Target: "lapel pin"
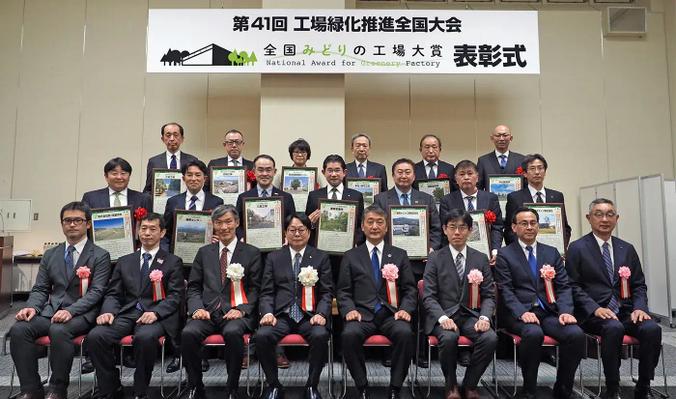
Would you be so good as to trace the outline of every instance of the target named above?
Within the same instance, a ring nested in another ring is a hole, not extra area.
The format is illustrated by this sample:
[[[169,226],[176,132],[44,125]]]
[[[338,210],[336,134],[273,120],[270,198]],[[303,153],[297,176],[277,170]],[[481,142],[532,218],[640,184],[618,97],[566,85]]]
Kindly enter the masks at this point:
[[[387,257],[390,258],[393,256],[391,254],[387,254]]]
[[[160,258],[158,258],[157,261],[157,263],[161,265],[162,264],[164,263],[164,259]]]

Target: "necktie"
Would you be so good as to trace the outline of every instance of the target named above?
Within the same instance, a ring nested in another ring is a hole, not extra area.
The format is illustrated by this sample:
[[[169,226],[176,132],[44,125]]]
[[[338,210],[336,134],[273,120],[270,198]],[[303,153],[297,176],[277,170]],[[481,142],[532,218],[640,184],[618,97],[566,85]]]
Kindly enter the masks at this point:
[[[196,206],[196,202],[198,199],[198,197],[194,195],[193,195],[190,200],[189,210],[197,210]]]
[[[467,211],[470,212],[475,211],[475,209],[473,203],[473,196],[466,196],[467,204]]]
[[[364,178],[366,177],[364,165],[359,163],[358,172],[359,177]]]
[[[335,187],[331,189],[332,194],[331,198],[332,200],[336,200],[338,199],[337,194],[337,190]]]
[[[177,164],[176,154],[172,154],[169,168],[172,169],[178,169]]]
[[[268,193],[267,190],[263,190],[261,193],[261,197],[266,198],[268,197]]]
[[[536,191],[536,203],[544,203],[542,196],[542,194],[539,190],[537,193]]]
[[[464,257],[462,253],[458,253],[455,260],[455,266],[459,277],[462,284],[463,281],[465,269],[464,261]]]
[[[536,259],[533,252],[533,247],[531,246],[526,246],[526,248],[528,252],[528,261],[533,277],[537,283],[538,277],[537,261]],[[541,301],[539,297],[537,297],[538,305],[539,303],[540,307],[544,309],[543,303]],[[536,286],[537,288],[537,284],[536,282]]]
[[[373,275],[375,282],[375,284],[378,290],[380,289],[381,279],[380,263],[378,257],[378,248],[374,247],[371,258],[372,269]],[[377,313],[382,307],[378,299],[375,306],[375,312]]]
[[[228,260],[227,256],[228,252],[228,248],[226,247],[225,246],[221,252],[220,261],[220,269],[222,285],[224,286],[227,278],[227,274]]]
[[[73,245],[69,245],[67,251],[65,258],[65,260],[67,275],[71,275],[74,268],[74,256],[75,248]]]
[[[239,161],[234,159],[232,160],[233,166],[237,167],[238,165],[239,167]]]
[[[403,194],[401,194],[402,201],[402,205],[410,205],[409,198],[408,199],[409,195],[405,193]]]
[[[430,168],[430,170],[428,176],[429,179],[436,179],[436,174],[434,168],[436,165],[437,164],[433,162],[428,164],[428,165]]]
[[[294,301],[291,307],[290,312],[290,317],[297,323],[301,321],[303,317],[303,313],[301,309],[298,304],[297,294],[298,282],[298,275],[300,270],[301,258],[301,253],[296,253],[294,257],[293,269],[294,275]]]
[[[602,255],[605,266],[612,286],[614,287],[614,268],[610,254],[609,245],[606,241],[602,246],[603,250]],[[619,311],[619,304],[613,289],[613,293],[608,304],[608,308],[612,311],[617,314]]]
[[[501,169],[505,169],[507,164],[507,159],[506,155],[503,154],[499,156],[499,160],[500,166]]]
[[[152,257],[151,253],[146,252],[142,254],[143,262],[141,268],[141,282],[143,282],[143,279],[146,278],[149,274],[149,262]]]
[[[114,192],[113,194],[114,198],[113,205],[115,207],[119,207],[121,206],[121,202],[120,197],[121,193],[119,192]]]

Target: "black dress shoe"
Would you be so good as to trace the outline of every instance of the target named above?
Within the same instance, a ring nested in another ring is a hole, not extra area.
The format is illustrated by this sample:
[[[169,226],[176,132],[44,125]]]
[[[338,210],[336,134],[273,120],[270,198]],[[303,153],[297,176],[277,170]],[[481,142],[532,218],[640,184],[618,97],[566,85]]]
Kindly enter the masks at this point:
[[[205,399],[206,397],[204,388],[196,388],[194,387],[188,390],[188,399]]]
[[[652,398],[653,396],[649,385],[641,385],[637,384],[635,387],[634,392],[634,399],[643,399]]]
[[[228,391],[225,399],[239,399],[239,394],[238,389],[229,389]]]
[[[179,370],[180,364],[180,358],[178,357],[173,357],[171,361],[167,366],[166,369],[166,373],[173,373]]]
[[[125,354],[123,358],[123,363],[124,367],[129,368],[136,368],[136,364],[135,359],[134,359],[132,354],[130,353],[126,354]]]
[[[148,396],[145,394],[141,394],[143,395],[136,395],[135,394],[134,399],[148,399]]]
[[[621,399],[621,397],[619,393],[619,389],[618,387],[614,387],[612,388],[607,388],[605,392],[602,393],[601,398],[602,399]]]
[[[397,388],[390,386],[388,389],[386,398],[389,399],[400,399],[400,388]]]
[[[283,399],[284,397],[284,391],[279,387],[268,387],[265,392],[263,396],[263,399]]]
[[[123,390],[121,386],[119,386],[111,393],[107,394],[103,394],[97,391],[95,395],[93,397],[96,399],[122,399],[124,398],[124,394]]]
[[[459,352],[458,360],[458,364],[466,368],[469,367],[471,358],[471,354],[469,351],[463,350]]]
[[[45,399],[65,399],[66,396],[60,393],[53,391],[49,391],[51,392],[47,392],[45,396]]]
[[[88,374],[94,372],[95,369],[91,361],[92,360],[87,359],[86,361],[82,363],[81,370],[81,374]]]
[[[210,369],[210,365],[208,359],[202,359],[201,364],[201,369],[203,373],[206,372]]]
[[[32,391],[22,392],[18,395],[16,399],[44,399],[45,395],[43,390],[40,390],[36,391]]]
[[[367,387],[361,387],[363,388],[358,388],[358,398],[361,399],[370,399],[370,398]]]
[[[304,399],[322,399],[321,395],[316,387],[306,387],[304,395]]]
[[[428,368],[429,366],[428,360],[426,358],[422,358],[422,357],[418,359],[417,366],[421,368]]]

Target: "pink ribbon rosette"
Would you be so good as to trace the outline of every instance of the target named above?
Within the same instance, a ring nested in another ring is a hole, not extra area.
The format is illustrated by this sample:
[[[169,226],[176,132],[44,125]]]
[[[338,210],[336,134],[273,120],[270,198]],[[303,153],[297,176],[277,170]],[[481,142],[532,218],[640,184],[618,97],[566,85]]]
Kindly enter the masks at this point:
[[[76,271],[76,275],[80,281],[80,285],[79,289],[81,297],[85,295],[88,289],[91,272],[89,266],[80,266]]]
[[[469,307],[472,309],[478,309],[480,306],[480,285],[483,281],[483,276],[481,272],[477,269],[473,269],[468,273],[467,277],[469,284]]]
[[[541,276],[544,282],[545,287],[545,291],[547,302],[551,304],[556,302],[555,293],[553,284],[553,280],[556,274],[555,268],[548,264],[542,266],[540,272]]]
[[[315,286],[319,279],[317,270],[311,266],[307,266],[300,269],[298,276],[298,280],[302,285],[302,289],[301,308],[307,312],[313,312],[315,307]]]
[[[156,302],[165,299],[166,295],[165,294],[164,288],[162,283],[163,273],[162,271],[156,269],[149,273],[149,279],[152,285],[153,301]]]
[[[398,308],[398,294],[397,290],[396,281],[398,278],[398,268],[395,264],[389,263],[383,266],[381,272],[382,277],[386,280],[387,286],[387,295],[388,303],[395,308]]]
[[[242,281],[244,277],[244,270],[243,266],[239,263],[231,263],[227,268],[226,277],[231,280],[231,286],[230,295],[231,307],[235,307],[243,304],[247,304],[248,302],[243,286]]]
[[[629,286],[629,279],[631,275],[631,270],[626,266],[622,266],[618,269],[618,273],[620,278],[620,299],[626,299],[630,298],[631,294]]]

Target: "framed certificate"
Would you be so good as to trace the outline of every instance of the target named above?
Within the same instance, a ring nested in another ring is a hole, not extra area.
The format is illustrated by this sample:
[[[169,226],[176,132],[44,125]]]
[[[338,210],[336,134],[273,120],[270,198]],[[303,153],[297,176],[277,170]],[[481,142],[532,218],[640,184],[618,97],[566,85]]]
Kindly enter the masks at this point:
[[[317,240],[316,247],[329,253],[336,254],[341,254],[354,247],[354,240],[356,224],[356,217],[358,202],[354,201],[346,201],[319,199],[320,218],[317,227]]]
[[[306,168],[286,167],[282,167],[282,174],[281,181],[282,191],[288,192],[293,197],[296,210],[303,212],[306,208],[309,192],[314,190],[317,180],[317,168],[312,167]]]
[[[266,198],[255,197],[251,198],[243,198],[243,210],[244,236],[245,242],[257,247],[263,252],[267,252],[281,248],[283,244],[283,224],[284,210],[282,197],[273,196]]]
[[[486,254],[489,259],[491,258],[490,237],[487,222],[486,224],[484,211],[474,211],[470,213],[473,220],[473,224],[471,232],[467,240],[467,245],[474,249]]]
[[[347,187],[358,191],[362,193],[364,201],[364,207],[367,207],[373,204],[375,196],[380,193],[380,186],[381,180],[378,178],[346,178],[346,185]]]
[[[489,191],[497,195],[503,216],[506,214],[506,203],[508,194],[515,191],[521,190],[524,176],[515,174],[513,175],[489,175]]]
[[[426,259],[429,252],[428,239],[429,241],[429,234],[427,208],[426,206],[390,206],[388,211],[390,228],[389,231],[391,244],[406,250],[410,259]]]
[[[184,261],[184,265],[191,265],[199,248],[203,246],[211,243],[213,232],[213,226],[211,218],[211,212],[205,211],[180,210],[176,209],[174,217],[174,230],[172,233],[172,253],[179,257]]]
[[[94,243],[98,246],[106,250],[110,253],[111,261],[117,261],[120,257],[134,252],[134,236],[132,215],[132,211],[131,207],[117,207],[113,208],[92,209],[92,238]]]
[[[440,202],[444,195],[449,194],[451,190],[450,180],[446,179],[429,179],[427,180],[416,180],[418,186],[418,190],[426,193],[430,195],[434,198],[437,208],[439,211]]]
[[[164,214],[166,203],[168,199],[187,190],[183,181],[181,171],[174,169],[153,169],[152,178],[153,212],[160,214]]]
[[[563,203],[525,203],[523,206],[536,210],[539,216],[539,231],[537,237],[537,241],[554,247],[558,250],[561,255],[565,255],[565,249],[563,221]]]
[[[223,199],[225,205],[226,204],[235,205],[239,195],[247,190],[246,181],[246,168],[241,167],[213,166],[210,169],[210,183],[211,193]]]

